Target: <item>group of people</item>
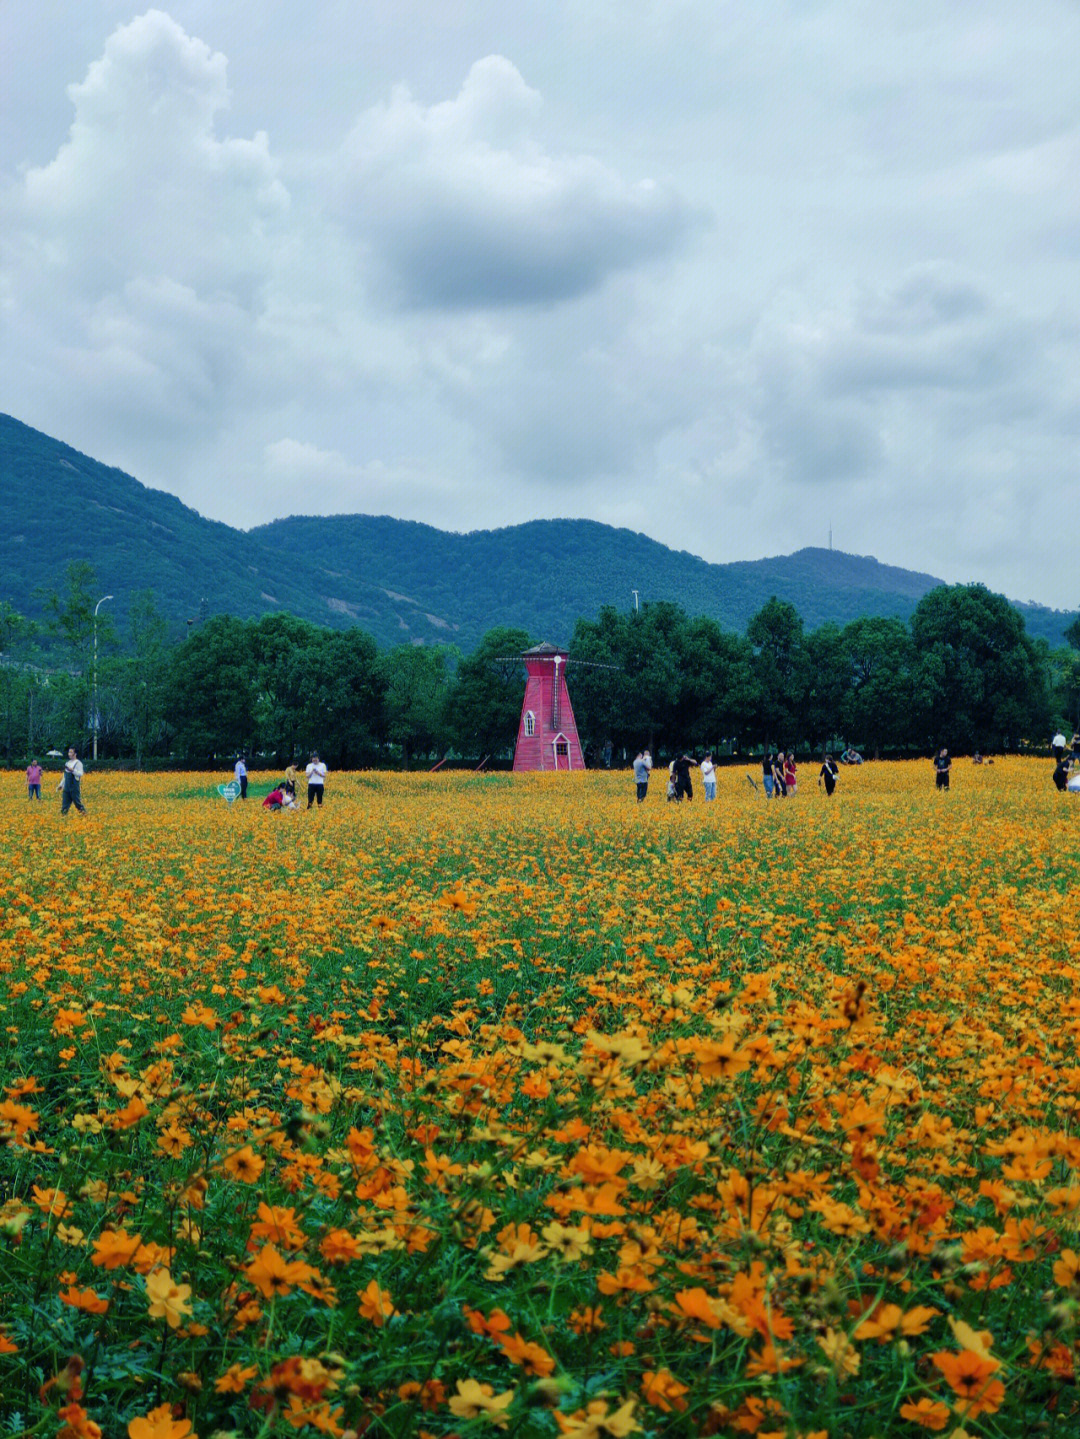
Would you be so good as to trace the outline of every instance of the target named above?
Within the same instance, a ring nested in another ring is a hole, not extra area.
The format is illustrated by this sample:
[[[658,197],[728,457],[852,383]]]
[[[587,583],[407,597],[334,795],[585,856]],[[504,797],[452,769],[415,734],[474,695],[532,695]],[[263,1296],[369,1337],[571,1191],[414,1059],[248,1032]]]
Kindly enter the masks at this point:
[[[1053,783],[1060,792],[1080,792],[1080,732],[1074,732],[1071,741],[1066,741],[1064,733],[1057,731],[1051,741],[1051,749],[1055,762],[1055,768],[1053,772]]]
[[[286,769],[282,780],[264,798],[263,807],[271,811],[292,810],[299,808],[296,795],[300,771],[291,762]],[[307,780],[307,808],[311,809],[315,805],[322,807],[328,768],[316,752],[312,752],[304,772]],[[239,799],[247,799],[248,775],[245,755],[239,755],[234,767],[234,778],[239,787]]]
[[[717,771],[712,752],[708,751],[700,761],[685,752],[673,758],[668,767],[669,775],[666,790],[667,801],[676,803],[693,800],[692,768],[700,768],[706,802],[716,799]],[[765,751],[762,762],[763,789],[767,798],[785,798],[796,793],[798,772],[794,752]],[[638,804],[646,800],[653,761],[648,748],[639,751],[632,763]],[[830,797],[835,791],[838,775],[838,765],[830,753],[825,755],[819,774],[819,784]]]
[[[61,794],[61,813],[65,816],[73,805],[80,814],[85,816],[87,812],[82,800],[81,785],[84,774],[84,768],[75,747],[69,747],[65,763],[57,789]],[[29,801],[41,801],[41,790],[43,767],[37,759],[33,757],[26,771],[26,781]]]

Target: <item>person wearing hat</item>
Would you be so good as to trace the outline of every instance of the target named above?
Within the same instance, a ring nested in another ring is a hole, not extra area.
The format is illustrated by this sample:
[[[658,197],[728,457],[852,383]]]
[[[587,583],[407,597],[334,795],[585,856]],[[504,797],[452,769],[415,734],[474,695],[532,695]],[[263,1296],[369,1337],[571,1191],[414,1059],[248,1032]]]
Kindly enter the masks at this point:
[[[320,761],[318,753],[313,751],[310,761],[306,767],[306,773],[308,781],[308,797],[307,808],[310,809],[315,801],[321,808],[323,801],[326,775],[327,771],[326,765]]]

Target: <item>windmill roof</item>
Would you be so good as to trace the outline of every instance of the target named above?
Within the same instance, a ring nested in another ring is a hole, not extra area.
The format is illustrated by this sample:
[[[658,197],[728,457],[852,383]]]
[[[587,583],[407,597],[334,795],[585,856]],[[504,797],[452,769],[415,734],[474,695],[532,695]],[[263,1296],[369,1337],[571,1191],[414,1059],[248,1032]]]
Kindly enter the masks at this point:
[[[524,656],[529,657],[549,657],[557,655],[564,655],[568,653],[567,649],[544,642],[524,651]]]

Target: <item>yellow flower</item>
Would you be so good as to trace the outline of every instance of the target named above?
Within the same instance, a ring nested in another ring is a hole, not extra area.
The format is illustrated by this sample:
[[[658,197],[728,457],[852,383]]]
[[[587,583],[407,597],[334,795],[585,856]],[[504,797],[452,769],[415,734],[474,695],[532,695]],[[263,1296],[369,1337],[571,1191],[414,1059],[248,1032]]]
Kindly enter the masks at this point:
[[[467,1419],[484,1418],[498,1427],[505,1428],[509,1420],[507,1410],[514,1397],[514,1389],[495,1396],[492,1385],[469,1379],[456,1381],[457,1394],[450,1399],[448,1407],[456,1417]]]
[[[150,1302],[148,1311],[151,1318],[164,1318],[170,1328],[177,1328],[183,1319],[191,1315],[190,1297],[191,1291],[190,1285],[175,1283],[168,1269],[160,1268],[151,1272],[146,1279],[146,1290]]]

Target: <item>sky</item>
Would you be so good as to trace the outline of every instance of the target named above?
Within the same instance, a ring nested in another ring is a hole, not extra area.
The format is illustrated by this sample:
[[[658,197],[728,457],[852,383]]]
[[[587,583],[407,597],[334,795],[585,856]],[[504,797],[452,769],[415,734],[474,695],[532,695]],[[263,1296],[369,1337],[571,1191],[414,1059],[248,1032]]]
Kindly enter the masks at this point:
[[[244,528],[290,514],[383,513],[455,530],[499,527],[535,518],[585,517],[633,529],[717,563],[834,542],[835,548],[1062,608],[1080,607],[1076,543],[1080,489],[1080,11],[1078,1],[730,0],[371,0],[175,0],[158,10],[113,0],[4,0],[0,7],[0,409],[208,515]]]

